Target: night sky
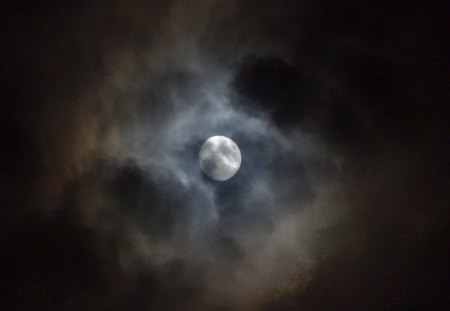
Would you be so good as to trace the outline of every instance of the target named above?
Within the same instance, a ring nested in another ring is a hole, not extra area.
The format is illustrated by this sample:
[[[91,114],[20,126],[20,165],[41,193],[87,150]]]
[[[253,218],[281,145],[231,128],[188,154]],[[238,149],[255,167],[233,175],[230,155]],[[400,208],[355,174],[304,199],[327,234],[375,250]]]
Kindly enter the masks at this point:
[[[3,1],[0,7],[0,118],[0,310],[448,310],[450,306],[450,82],[449,5],[442,1],[256,1],[244,0],[30,1]],[[243,163],[235,176],[226,181],[213,181],[199,170],[198,150],[207,138],[218,134],[232,139],[240,148]]]

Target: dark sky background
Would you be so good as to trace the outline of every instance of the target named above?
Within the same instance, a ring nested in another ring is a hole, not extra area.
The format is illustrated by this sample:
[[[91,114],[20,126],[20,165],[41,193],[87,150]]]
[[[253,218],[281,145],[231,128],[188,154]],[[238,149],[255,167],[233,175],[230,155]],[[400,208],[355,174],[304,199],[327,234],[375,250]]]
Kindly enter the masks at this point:
[[[0,281],[0,310],[448,310],[450,303],[449,123],[449,8],[444,1],[136,1],[19,1],[5,1],[0,7],[1,110]],[[213,182],[200,173],[197,156],[201,144],[212,135],[227,135],[239,145],[243,161],[239,172],[227,182]]]

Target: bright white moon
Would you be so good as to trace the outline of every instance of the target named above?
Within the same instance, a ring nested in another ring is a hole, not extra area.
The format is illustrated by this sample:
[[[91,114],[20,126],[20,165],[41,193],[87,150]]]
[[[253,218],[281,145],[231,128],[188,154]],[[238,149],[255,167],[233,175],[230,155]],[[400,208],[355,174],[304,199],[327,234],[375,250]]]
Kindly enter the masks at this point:
[[[207,139],[202,146],[199,153],[199,164],[202,171],[211,178],[218,181],[224,181],[229,179],[234,176],[240,167],[241,161],[241,153],[236,143],[232,140],[224,136],[214,136]]]

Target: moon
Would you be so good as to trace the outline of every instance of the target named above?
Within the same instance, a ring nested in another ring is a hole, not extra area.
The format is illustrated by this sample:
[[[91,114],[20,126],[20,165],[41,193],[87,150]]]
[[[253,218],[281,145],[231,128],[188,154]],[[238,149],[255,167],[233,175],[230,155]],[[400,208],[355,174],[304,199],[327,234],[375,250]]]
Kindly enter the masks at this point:
[[[210,178],[217,181],[224,181],[229,179],[235,175],[239,169],[241,164],[241,153],[236,143],[228,137],[222,136],[212,136],[204,142],[199,152],[199,165],[202,171]]]

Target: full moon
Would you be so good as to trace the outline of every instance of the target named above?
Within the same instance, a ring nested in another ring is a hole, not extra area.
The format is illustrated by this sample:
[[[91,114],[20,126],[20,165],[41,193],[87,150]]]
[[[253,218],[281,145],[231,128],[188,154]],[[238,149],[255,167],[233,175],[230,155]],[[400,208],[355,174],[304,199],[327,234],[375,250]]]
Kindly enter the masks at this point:
[[[241,161],[241,153],[236,143],[232,140],[224,136],[212,136],[205,141],[202,146],[199,153],[199,164],[202,171],[213,180],[220,181],[224,181],[229,179],[234,176],[240,167]]]

